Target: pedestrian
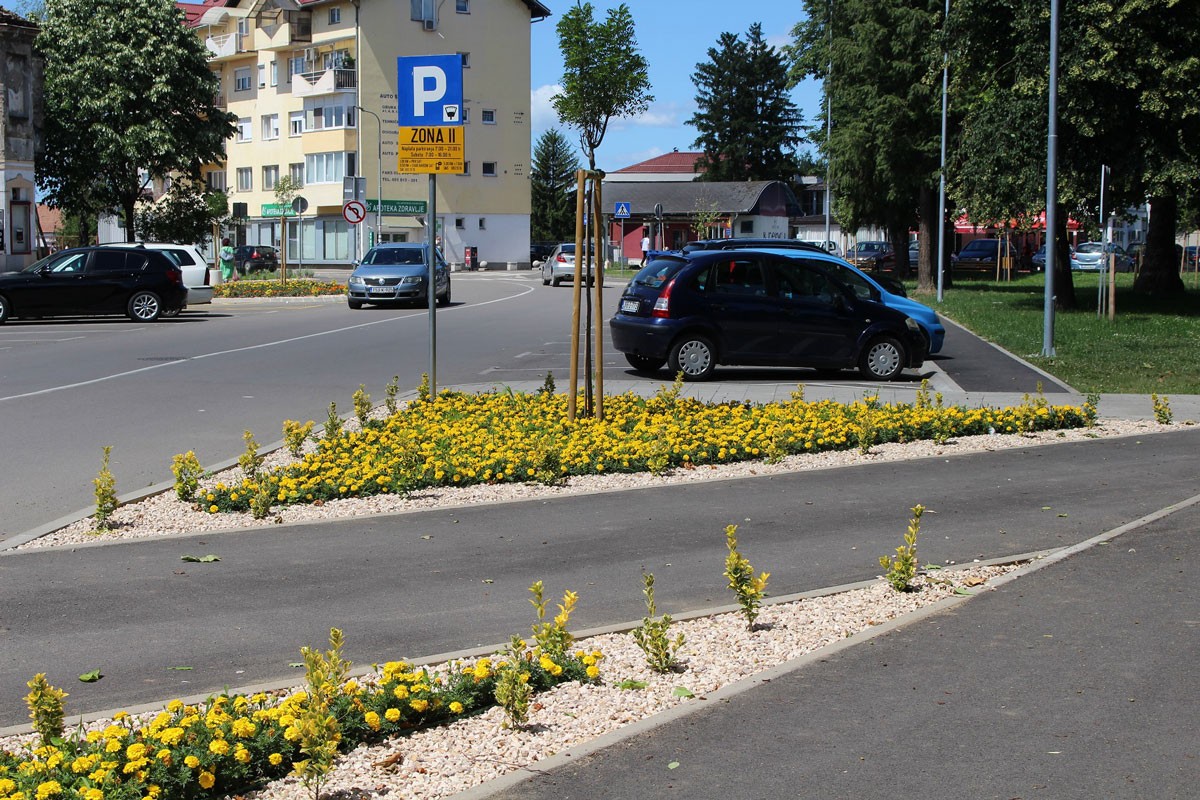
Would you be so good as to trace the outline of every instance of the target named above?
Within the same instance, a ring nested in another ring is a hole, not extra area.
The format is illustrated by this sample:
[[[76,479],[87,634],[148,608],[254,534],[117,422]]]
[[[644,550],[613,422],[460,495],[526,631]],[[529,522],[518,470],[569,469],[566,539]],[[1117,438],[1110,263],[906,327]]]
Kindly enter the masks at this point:
[[[648,232],[644,232],[641,242],[642,257],[641,266],[645,266],[646,261],[650,247],[651,241],[649,237]]]
[[[222,241],[222,246],[218,255],[222,282],[238,280],[234,260],[234,249],[231,245],[229,238],[225,237]]]

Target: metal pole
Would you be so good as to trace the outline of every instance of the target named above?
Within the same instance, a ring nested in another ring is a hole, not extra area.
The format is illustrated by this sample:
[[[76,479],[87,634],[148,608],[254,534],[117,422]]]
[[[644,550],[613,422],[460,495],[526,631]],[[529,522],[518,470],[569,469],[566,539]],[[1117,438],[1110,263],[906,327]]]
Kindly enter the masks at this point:
[[[437,389],[436,361],[436,278],[437,255],[436,236],[437,225],[436,208],[436,174],[430,173],[428,181],[428,218],[427,233],[428,271],[427,275],[428,291],[427,295],[430,345],[429,371],[430,395],[431,400],[436,399]]]
[[[828,7],[827,30],[829,42],[829,52],[825,82],[826,118],[826,164],[825,187],[825,248],[831,240],[831,164],[832,158],[830,149],[831,131],[831,99],[832,51],[832,16],[833,4],[831,0]]]
[[[381,243],[382,239],[381,223],[383,200],[382,167],[382,121],[380,115],[361,106],[357,106],[359,110],[374,117],[377,123],[378,134],[377,141],[377,164],[378,168],[377,183],[377,201],[375,235],[377,244]]]
[[[1051,358],[1056,355],[1054,344],[1054,276],[1056,265],[1056,219],[1057,121],[1058,47],[1059,0],[1050,0],[1051,15],[1050,24],[1049,98],[1048,115],[1046,214],[1046,234],[1047,248],[1044,302],[1044,320],[1042,356]]]
[[[944,269],[946,226],[945,222],[946,208],[945,188],[948,88],[948,51],[943,51],[941,126],[939,185],[938,240],[937,257],[937,299],[940,303],[944,298]],[[950,9],[950,0],[946,0],[943,27],[943,35],[947,26]]]

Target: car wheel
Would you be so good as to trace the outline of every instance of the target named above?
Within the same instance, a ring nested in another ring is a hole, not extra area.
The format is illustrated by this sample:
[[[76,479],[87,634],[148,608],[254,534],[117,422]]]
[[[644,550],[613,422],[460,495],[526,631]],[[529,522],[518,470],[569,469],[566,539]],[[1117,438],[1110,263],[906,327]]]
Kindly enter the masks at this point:
[[[545,286],[549,286],[551,282],[550,279],[543,276],[542,279],[542,285]]]
[[[625,357],[628,363],[638,372],[657,372],[664,364],[666,360],[659,358],[654,358],[626,353]]]
[[[451,291],[449,287],[445,294],[437,297],[437,304],[444,307],[450,305],[451,301]]]
[[[551,279],[550,283],[553,287],[557,287],[560,285],[561,279],[557,277]]]
[[[715,369],[715,351],[710,341],[703,336],[695,335],[686,335],[675,342],[671,349],[667,364],[674,375],[682,372],[685,381],[701,381],[710,379]]]
[[[352,299],[348,299],[347,303],[349,308],[353,310],[362,309],[363,305],[362,301]]]
[[[903,347],[897,340],[889,336],[882,336],[872,340],[861,354],[859,366],[860,372],[868,379],[880,381],[892,381],[902,372],[906,359]]]
[[[0,295],[0,325],[6,322],[10,313],[7,299],[2,295]]]
[[[149,291],[138,291],[130,299],[127,306],[127,314],[133,320],[139,322],[152,322],[157,320],[162,313],[161,301],[157,295]]]

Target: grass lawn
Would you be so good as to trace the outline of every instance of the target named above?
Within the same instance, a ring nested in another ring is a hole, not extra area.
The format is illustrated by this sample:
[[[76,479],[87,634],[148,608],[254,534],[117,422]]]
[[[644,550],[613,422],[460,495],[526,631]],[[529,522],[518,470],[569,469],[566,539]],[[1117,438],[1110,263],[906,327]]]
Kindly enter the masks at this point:
[[[1132,293],[1132,274],[1117,275],[1115,322],[1096,318],[1097,274],[1076,272],[1073,276],[1078,310],[1055,314],[1054,358],[1042,358],[1044,275],[1023,275],[1008,283],[962,278],[944,292],[944,301],[939,304],[934,297],[917,295],[910,287],[910,295],[961,325],[1042,368],[1082,392],[1123,393],[1200,394],[1200,296],[1193,273],[1185,276],[1186,296],[1168,301],[1157,301]]]

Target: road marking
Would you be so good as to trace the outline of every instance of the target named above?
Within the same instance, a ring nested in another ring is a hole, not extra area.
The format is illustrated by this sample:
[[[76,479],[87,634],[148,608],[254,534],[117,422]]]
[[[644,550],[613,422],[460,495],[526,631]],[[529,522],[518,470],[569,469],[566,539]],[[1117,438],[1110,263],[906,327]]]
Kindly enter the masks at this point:
[[[422,310],[415,313],[398,316],[280,340],[196,355],[182,360],[161,363],[78,382],[56,386],[30,392],[0,397],[0,403],[74,389],[157,370],[169,368],[190,362],[290,344],[298,342],[410,319],[422,319],[427,317],[427,311]],[[459,312],[517,299],[534,291],[533,287],[521,287],[517,293],[510,296],[468,305],[452,306],[444,309],[437,313]]]

